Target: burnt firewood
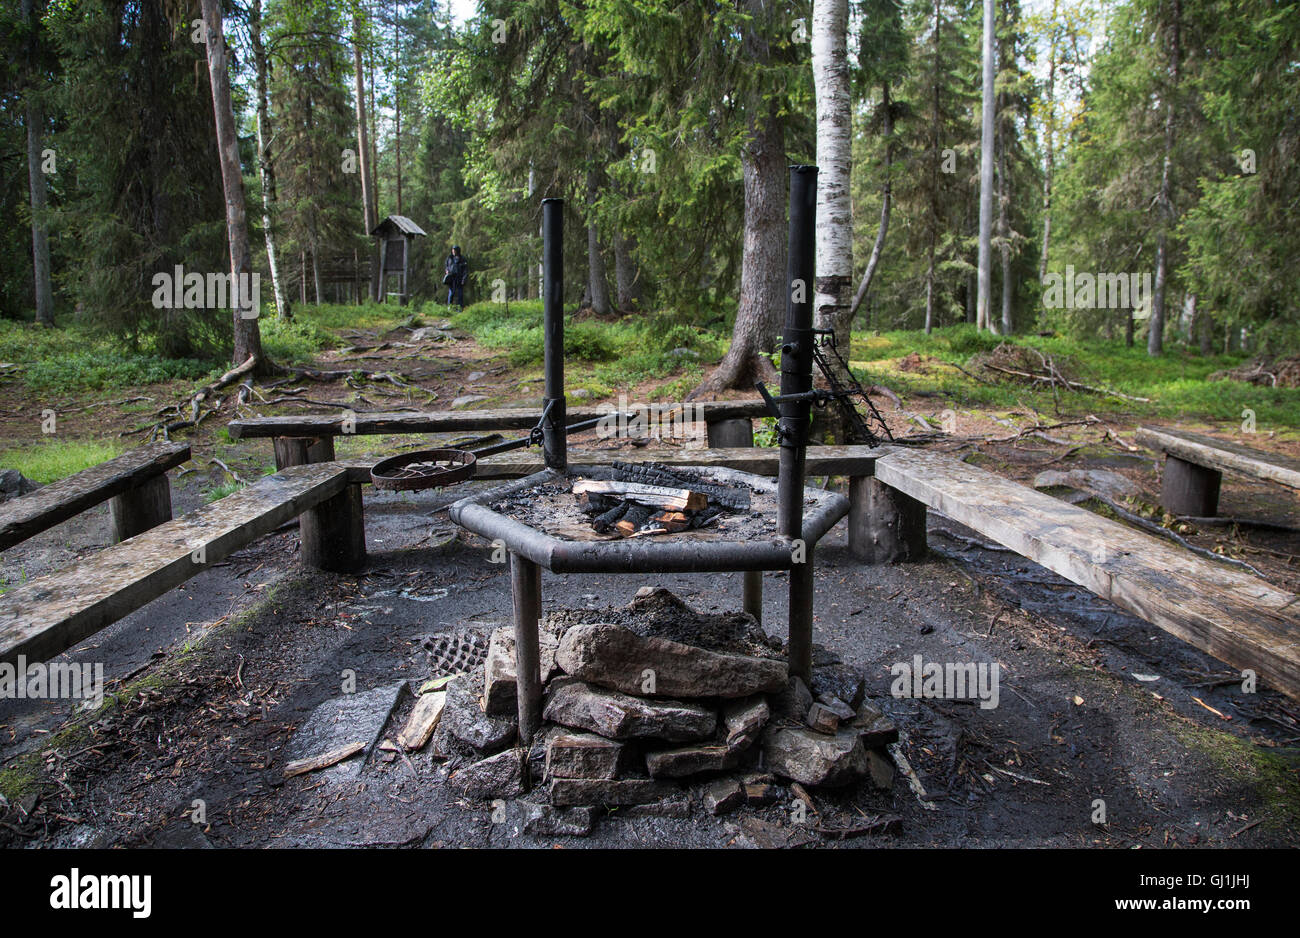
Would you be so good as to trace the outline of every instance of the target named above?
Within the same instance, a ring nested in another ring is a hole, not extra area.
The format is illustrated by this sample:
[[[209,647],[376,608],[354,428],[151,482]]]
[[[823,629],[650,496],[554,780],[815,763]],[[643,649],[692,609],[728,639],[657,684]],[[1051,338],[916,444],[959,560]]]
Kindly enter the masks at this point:
[[[593,522],[593,529],[600,534],[615,533],[614,526],[623,518],[632,504],[625,502],[619,502],[612,508],[595,518]]]
[[[659,463],[636,464],[614,461],[610,465],[627,481],[674,488],[682,488],[704,493],[708,498],[710,505],[717,505],[732,511],[749,511],[751,503],[750,493],[748,489],[703,482],[686,472],[676,472]]]

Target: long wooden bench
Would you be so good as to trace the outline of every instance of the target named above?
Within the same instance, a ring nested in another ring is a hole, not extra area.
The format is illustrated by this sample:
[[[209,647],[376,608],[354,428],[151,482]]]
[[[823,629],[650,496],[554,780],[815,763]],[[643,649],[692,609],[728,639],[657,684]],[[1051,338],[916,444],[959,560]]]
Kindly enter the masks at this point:
[[[530,408],[509,409],[282,416],[238,419],[229,422],[228,427],[232,439],[270,438],[274,440],[277,468],[295,464],[294,460],[313,462],[334,460],[333,438],[338,436],[367,435],[452,433],[533,429],[541,418],[541,411]],[[751,420],[769,414],[761,400],[706,402],[684,406],[698,409],[706,424],[709,446],[753,445]],[[609,416],[612,410],[611,406],[567,408],[566,419],[569,424]],[[645,408],[651,418],[680,412],[683,404],[648,404]]]
[[[1170,512],[1180,516],[1209,517],[1216,515],[1223,471],[1227,471],[1300,489],[1300,460],[1263,452],[1239,443],[1186,431],[1143,426],[1137,430],[1136,439],[1139,444],[1166,455],[1162,480],[1161,503]]]
[[[302,564],[329,570],[351,571],[365,562],[365,549],[359,498],[349,496],[356,485],[345,465],[330,463],[287,468],[232,494],[126,540],[68,568],[35,579],[0,596],[0,662],[14,663],[20,655],[33,662],[49,659],[185,581],[236,550],[301,515]]]
[[[1300,596],[1281,590],[1258,578],[1189,553],[1172,544],[1001,477],[935,453],[899,449],[875,461],[876,482],[892,488],[1036,562],[1232,666],[1253,671],[1264,681],[1294,699],[1300,699]]]
[[[170,488],[166,472],[189,459],[192,451],[187,443],[160,442],[139,447],[113,459],[92,467],[0,505],[0,550],[4,550],[109,499],[114,541],[121,541],[172,519]]]

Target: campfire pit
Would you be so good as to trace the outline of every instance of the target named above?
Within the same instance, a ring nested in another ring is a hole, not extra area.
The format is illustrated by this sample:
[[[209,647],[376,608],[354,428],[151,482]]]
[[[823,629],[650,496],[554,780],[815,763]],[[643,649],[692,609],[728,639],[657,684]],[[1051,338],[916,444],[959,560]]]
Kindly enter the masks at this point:
[[[734,493],[715,491],[715,502],[729,502],[728,511],[709,518],[710,524],[644,537],[610,537],[597,532],[573,494],[576,481],[619,481],[641,472],[649,483],[655,470],[644,467],[568,467],[563,380],[563,201],[543,200],[544,412],[541,430],[547,470],[457,502],[448,509],[453,521],[510,551],[517,676],[518,735],[527,744],[540,725],[542,684],[540,672],[541,567],[556,573],[745,572],[744,609],[761,620],[762,570],[789,570],[789,674],[810,680],[814,549],[821,537],[849,511],[844,495],[804,488],[804,465],[811,406],[813,341],[811,292],[814,270],[813,243],[817,170],[812,166],[791,167],[788,279],[790,285],[783,338],[781,396],[769,400],[780,407],[780,474],[777,482],[721,467],[698,470],[691,477],[703,485],[746,490],[751,495],[748,511]]]

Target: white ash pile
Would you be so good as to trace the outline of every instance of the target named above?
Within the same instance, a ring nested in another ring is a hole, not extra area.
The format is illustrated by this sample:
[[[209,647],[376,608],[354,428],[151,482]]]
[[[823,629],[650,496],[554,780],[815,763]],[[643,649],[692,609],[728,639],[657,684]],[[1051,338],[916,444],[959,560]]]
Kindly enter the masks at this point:
[[[893,723],[864,698],[864,680],[850,668],[834,662],[815,667],[811,690],[798,678],[788,679],[783,647],[746,614],[700,615],[667,590],[646,588],[625,609],[565,610],[541,623],[541,665],[544,694],[543,723],[528,751],[517,745],[515,666],[512,630],[494,631],[484,665],[448,684],[445,705],[433,742],[434,758],[446,759],[450,785],[467,798],[485,801],[521,799],[528,830],[541,833],[588,833],[602,808],[617,808],[619,816],[688,816],[696,809],[718,815],[749,805],[759,807],[810,797],[803,786],[845,787],[866,780],[883,789],[893,786],[893,766],[882,748],[899,737]]]

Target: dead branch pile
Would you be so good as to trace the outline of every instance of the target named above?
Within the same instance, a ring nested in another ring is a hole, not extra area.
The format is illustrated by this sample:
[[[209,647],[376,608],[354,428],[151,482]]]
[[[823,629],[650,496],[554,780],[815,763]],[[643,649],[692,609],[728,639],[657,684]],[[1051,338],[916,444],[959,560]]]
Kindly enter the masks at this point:
[[[1300,354],[1282,357],[1272,358],[1263,357],[1236,368],[1215,372],[1209,376],[1210,380],[1232,380],[1264,386],[1288,388],[1300,387]]]
[[[1038,386],[1046,385],[1056,392],[1063,389],[1101,394],[1138,402],[1150,402],[1149,398],[1132,396],[1107,387],[1085,383],[1078,379],[1078,367],[1070,358],[1050,356],[1036,348],[1008,343],[1001,343],[991,351],[975,356],[970,363],[975,372],[991,377],[1014,378]]]

